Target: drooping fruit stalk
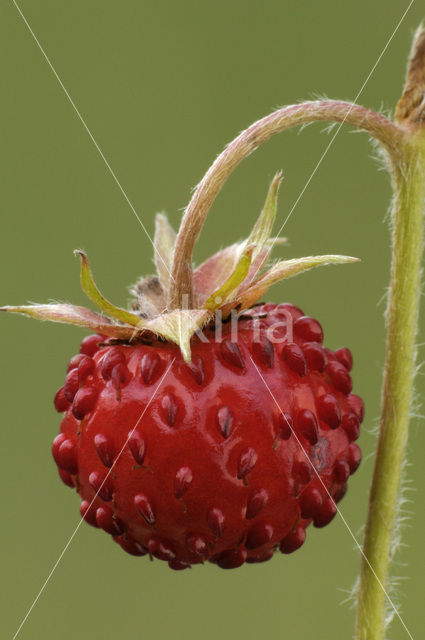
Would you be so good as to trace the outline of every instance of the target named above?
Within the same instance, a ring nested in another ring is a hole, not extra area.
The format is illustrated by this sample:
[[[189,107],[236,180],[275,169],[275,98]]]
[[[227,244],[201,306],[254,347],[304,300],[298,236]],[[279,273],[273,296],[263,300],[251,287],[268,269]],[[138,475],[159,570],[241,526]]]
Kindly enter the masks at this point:
[[[193,291],[192,258],[193,249],[214,200],[230,175],[240,162],[247,157],[264,142],[276,134],[293,127],[315,122],[326,121],[351,124],[367,132],[379,141],[387,153],[391,163],[397,166],[402,138],[402,134],[398,127],[381,114],[352,103],[329,100],[309,102],[287,106],[272,113],[253,124],[228,145],[218,157],[199,184],[186,210],[177,236],[172,266],[172,275],[173,285],[169,292],[168,309],[180,308],[182,296],[187,296],[191,308],[194,296]]]

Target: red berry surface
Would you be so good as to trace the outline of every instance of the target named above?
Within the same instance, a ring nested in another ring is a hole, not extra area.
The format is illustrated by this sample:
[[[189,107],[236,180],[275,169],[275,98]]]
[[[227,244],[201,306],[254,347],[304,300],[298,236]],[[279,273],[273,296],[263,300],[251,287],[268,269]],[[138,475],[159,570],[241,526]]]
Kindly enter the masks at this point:
[[[191,343],[192,362],[186,365],[177,346],[160,340],[149,344],[107,344],[108,337],[91,335],[82,341],[81,356],[73,356],[63,388],[56,395],[55,408],[64,413],[60,434],[53,443],[52,452],[64,484],[77,489],[81,498],[80,513],[89,525],[103,529],[127,552],[136,556],[149,555],[167,562],[176,571],[208,560],[225,569],[269,560],[276,549],[289,554],[304,544],[308,524],[323,528],[336,515],[336,503],[345,495],[348,477],[358,468],[362,454],[355,443],[364,412],[362,400],[351,392],[351,353],[345,348],[334,352],[322,346],[323,334],[320,324],[291,304],[255,306],[256,321],[249,313],[239,319],[236,339],[230,323],[223,324],[219,339],[212,328],[203,331],[208,343],[194,336]],[[269,339],[267,330],[283,318],[291,318],[291,339]]]

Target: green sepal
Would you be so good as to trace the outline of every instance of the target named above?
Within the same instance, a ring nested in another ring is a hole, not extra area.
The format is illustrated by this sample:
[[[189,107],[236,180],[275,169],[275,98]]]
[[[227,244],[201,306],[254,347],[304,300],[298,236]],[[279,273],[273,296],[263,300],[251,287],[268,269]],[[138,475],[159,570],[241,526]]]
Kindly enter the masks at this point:
[[[36,319],[76,325],[89,328],[97,333],[120,339],[126,340],[130,339],[134,332],[133,328],[128,326],[114,324],[107,318],[84,307],[63,303],[53,303],[42,305],[12,306],[0,307],[0,311],[22,314]]]
[[[154,260],[159,280],[165,292],[168,293],[172,278],[171,274],[173,254],[176,238],[176,234],[169,222],[167,216],[163,213],[157,213],[155,219],[154,254]]]
[[[121,322],[134,326],[140,326],[141,318],[135,314],[121,308],[117,307],[108,301],[100,292],[95,283],[87,256],[82,250],[75,250],[73,254],[81,256],[81,268],[80,275],[82,288],[90,300],[96,304],[96,306],[106,313],[110,317],[115,318]]]
[[[232,273],[222,286],[212,293],[204,304],[204,308],[213,311],[219,308],[226,302],[233,292],[237,290],[248,274],[252,261],[252,257],[255,247],[253,246],[248,246],[244,251]]]
[[[263,274],[256,279],[236,297],[235,303],[240,304],[242,308],[247,308],[251,306],[261,298],[272,285],[301,273],[321,266],[359,262],[358,258],[348,256],[336,255],[324,255],[322,256],[313,256],[300,258],[284,261],[280,261]]]
[[[275,175],[270,185],[266,198],[264,206],[247,240],[247,245],[255,245],[252,258],[254,263],[269,242],[276,216],[278,192],[282,181],[282,172],[278,171]]]
[[[190,342],[193,335],[205,325],[212,315],[212,312],[208,310],[192,310],[175,310],[171,312],[162,314],[151,320],[144,321],[139,331],[149,331],[161,336],[167,340],[173,342],[178,345],[185,361],[190,363],[191,357]],[[137,335],[137,328],[133,334]]]

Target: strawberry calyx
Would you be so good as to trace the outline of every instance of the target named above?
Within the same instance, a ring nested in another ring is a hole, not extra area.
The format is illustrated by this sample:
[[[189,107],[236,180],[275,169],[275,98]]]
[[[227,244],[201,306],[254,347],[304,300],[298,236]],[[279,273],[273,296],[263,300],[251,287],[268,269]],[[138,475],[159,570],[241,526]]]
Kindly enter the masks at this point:
[[[265,294],[270,286],[282,280],[322,265],[356,262],[358,258],[336,255],[326,255],[279,261],[265,269],[274,244],[283,244],[284,239],[271,238],[271,233],[276,214],[278,191],[283,177],[279,171],[273,178],[261,213],[248,238],[219,251],[193,270],[194,294],[194,306],[187,309],[187,301],[183,299],[180,308],[169,310],[167,305],[174,282],[171,273],[177,236],[163,213],[157,214],[154,247],[157,275],[149,276],[138,281],[131,290],[133,297],[130,310],[117,307],[102,294],[95,282],[87,255],[81,249],[73,252],[81,258],[80,276],[82,289],[102,313],[96,313],[86,308],[65,303],[35,304],[24,306],[3,306],[2,311],[22,314],[38,319],[83,326],[114,339],[130,342],[151,340],[158,336],[163,339],[178,345],[186,362],[190,361],[190,341],[193,335],[213,320],[219,310],[225,320],[234,309],[240,312],[251,307]]]

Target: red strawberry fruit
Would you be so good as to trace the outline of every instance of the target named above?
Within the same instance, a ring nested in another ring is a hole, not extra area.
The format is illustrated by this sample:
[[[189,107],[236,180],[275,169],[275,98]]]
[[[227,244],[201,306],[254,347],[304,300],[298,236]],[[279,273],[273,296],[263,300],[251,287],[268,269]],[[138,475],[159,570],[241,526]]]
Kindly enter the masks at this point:
[[[63,483],[77,490],[81,498],[80,513],[86,522],[109,533],[129,554],[159,558],[177,570],[208,560],[225,569],[270,559],[276,550],[289,554],[304,544],[306,526],[324,527],[336,515],[336,504],[345,494],[349,476],[356,471],[362,457],[356,441],[363,416],[363,402],[351,392],[352,357],[348,349],[324,349],[321,325],[292,304],[255,304],[273,282],[322,264],[354,261],[340,256],[324,256],[278,262],[267,271],[263,270],[274,241],[269,239],[281,176],[274,178],[262,214],[247,241],[218,252],[194,271],[188,310],[182,302],[169,310],[172,296],[171,257],[177,238],[163,215],[158,216],[155,246],[158,275],[141,280],[134,289],[135,300],[130,311],[115,307],[97,290],[86,255],[78,251],[82,260],[81,277],[83,289],[108,317],[81,307],[63,304],[6,307],[2,310],[89,327],[96,332],[82,341],[79,355],[72,357],[64,383],[55,396],[55,408],[64,415],[60,433],[53,442],[52,452]]]

